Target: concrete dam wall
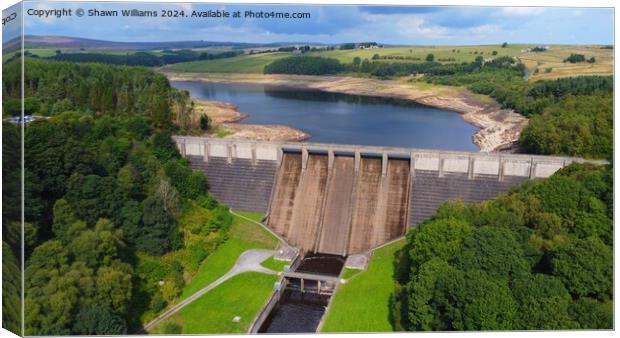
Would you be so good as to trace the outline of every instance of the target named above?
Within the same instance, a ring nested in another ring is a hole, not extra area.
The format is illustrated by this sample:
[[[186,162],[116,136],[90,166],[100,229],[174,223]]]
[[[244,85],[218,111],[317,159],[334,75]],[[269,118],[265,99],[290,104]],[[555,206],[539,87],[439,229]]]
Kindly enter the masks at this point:
[[[311,155],[308,158],[305,170],[302,163],[302,170],[301,177],[293,203],[292,221],[289,228],[287,237],[291,244],[299,248],[304,252],[313,250],[322,217],[322,211],[326,188],[328,169],[327,156]],[[274,203],[270,206],[271,210],[277,209],[283,206],[287,208],[290,201],[283,201],[282,205]],[[273,228],[277,228],[280,226],[269,218],[267,225]],[[289,187],[276,187],[283,189],[289,189]]]
[[[182,155],[190,159],[193,168],[205,172],[209,181],[210,191],[223,203],[234,209],[260,212],[268,215],[266,224],[290,243],[305,251],[344,255],[366,251],[404,234],[408,226],[415,226],[431,216],[443,202],[459,199],[466,203],[478,202],[492,198],[529,179],[544,178],[572,162],[585,162],[579,158],[523,155],[456,152],[403,148],[307,143],[286,143],[175,136],[175,140]]]
[[[301,154],[284,154],[283,160],[277,178],[276,187],[273,193],[271,203],[280,207],[270,210],[271,229],[285,238],[289,238],[289,232],[293,219],[294,202],[296,197],[297,187],[300,181],[302,168]],[[266,208],[263,212],[267,212]]]
[[[268,206],[272,189],[274,177],[278,168],[276,161],[270,161],[260,160],[253,163],[251,160],[237,158],[233,159],[229,162],[224,158],[214,157],[205,163],[202,156],[192,156],[188,156],[193,169],[200,170],[207,174],[210,192],[221,202],[234,209],[246,211],[252,211],[264,213]],[[243,187],[243,191],[241,194],[238,187]]]
[[[350,156],[335,156],[334,163],[327,187],[328,189],[325,199],[322,223],[320,227],[320,235],[315,251],[340,255],[347,251],[347,245],[350,232],[350,221],[352,212],[355,177],[354,158]]]
[[[387,173],[382,173],[382,159],[360,157],[361,165],[356,171],[355,156],[318,154],[297,154],[285,152],[275,188],[267,224],[273,230],[304,252],[318,252],[345,256],[349,254],[366,251],[389,240],[403,235],[407,229],[410,177],[409,160],[389,159],[387,163]]]

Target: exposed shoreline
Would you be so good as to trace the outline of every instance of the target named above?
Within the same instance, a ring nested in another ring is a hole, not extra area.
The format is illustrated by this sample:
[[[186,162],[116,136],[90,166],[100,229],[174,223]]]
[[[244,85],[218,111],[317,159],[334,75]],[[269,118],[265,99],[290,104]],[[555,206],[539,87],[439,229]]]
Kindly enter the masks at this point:
[[[346,94],[402,99],[433,107],[444,109],[460,113],[464,121],[480,129],[472,137],[472,141],[482,152],[503,151],[509,151],[513,149],[522,130],[528,122],[527,118],[511,110],[503,109],[494,101],[484,96],[475,94],[463,88],[433,85],[427,85],[423,83],[410,83],[408,78],[393,80],[380,80],[368,78],[329,76],[281,75],[245,74],[184,73],[183,73],[163,72],[172,81],[218,82],[223,83],[249,83],[289,87],[303,89],[311,89]]]
[[[248,115],[239,111],[237,106],[231,103],[197,99],[193,98],[195,111],[196,115],[207,114],[218,131],[223,131],[225,135],[222,137],[248,139],[266,141],[303,141],[309,139],[311,135],[298,129],[283,125],[268,125],[240,124],[239,122],[248,117]]]

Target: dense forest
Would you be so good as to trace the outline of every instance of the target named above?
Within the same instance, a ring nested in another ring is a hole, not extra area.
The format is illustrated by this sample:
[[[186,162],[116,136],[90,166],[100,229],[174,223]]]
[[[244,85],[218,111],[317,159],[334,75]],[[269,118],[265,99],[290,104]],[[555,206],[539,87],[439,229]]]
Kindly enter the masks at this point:
[[[151,121],[158,127],[170,126],[172,114],[169,101],[174,93],[165,77],[145,68],[136,67],[110,66],[98,64],[78,64],[66,62],[58,62],[30,59],[25,60],[24,95],[30,107],[27,112],[49,116],[72,110],[84,112],[119,116],[126,115],[146,114]],[[19,75],[20,63],[14,62],[4,66],[4,74],[8,75],[4,81],[3,92],[6,99],[3,107],[5,112],[12,114],[19,112],[19,77],[12,74]]]
[[[25,62],[24,87],[25,97],[24,101],[25,113],[49,116],[68,111],[79,111],[85,113],[92,113],[98,116],[144,116],[157,128],[171,128],[177,126],[188,129],[191,125],[192,102],[187,91],[178,91],[170,86],[169,81],[165,76],[143,67],[114,66],[92,63],[79,64],[68,62],[57,62],[38,59],[26,58]],[[3,92],[5,99],[3,103],[3,113],[14,115],[20,113],[19,91],[20,87],[19,62],[12,62],[4,66],[3,73]]]
[[[529,181],[514,191],[487,202],[465,206],[461,203],[444,204],[433,217],[408,233],[405,247],[401,250],[395,263],[397,289],[392,302],[392,319],[396,330],[546,330],[569,329],[611,329],[613,324],[613,172],[611,168],[586,165],[571,165],[545,180]]]
[[[138,331],[144,318],[151,318],[178,297],[186,279],[213,250],[226,239],[228,228],[232,221],[231,215],[208,194],[206,177],[201,173],[192,171],[187,161],[181,157],[170,135],[178,108],[178,95],[164,77],[146,69],[92,64],[74,64],[29,59],[26,75],[26,96],[38,104],[37,111],[50,117],[27,124],[24,135],[25,197],[25,335],[120,334]],[[3,209],[5,241],[10,240],[13,232],[18,233],[20,214],[18,201],[8,202],[3,204],[16,207]],[[18,126],[3,123],[4,146],[19,145]],[[20,173],[20,162],[5,156],[3,160],[4,182]],[[15,99],[18,93],[9,73],[14,65],[5,68],[4,94]],[[3,197],[19,196],[19,177],[11,184],[3,184]],[[203,215],[188,228],[180,225],[179,219],[188,213]]]
[[[234,57],[243,54],[243,50],[236,50],[213,53],[207,52],[198,52],[191,50],[184,49],[182,50],[165,50],[159,55],[148,52],[139,52],[123,54],[81,52],[65,53],[59,52],[48,59],[59,61],[82,62],[93,62],[117,65],[140,66],[147,66],[152,67],[178,63],[205,60],[210,60]]]
[[[532,83],[523,80],[523,68],[514,60],[503,65],[497,65],[489,67],[489,63],[484,63],[481,68],[470,72],[460,71],[453,74],[425,76],[425,81],[446,85],[464,86],[476,93],[488,95],[492,97],[505,108],[509,108],[529,117],[530,122],[521,135],[520,144],[525,152],[537,154],[551,154],[611,159],[613,155],[613,80],[611,76],[585,76],[539,81]]]
[[[344,66],[338,60],[329,58],[306,56],[295,56],[276,60],[266,66],[265,65],[264,74],[287,74],[310,75],[324,75],[341,73],[345,70]]]
[[[407,62],[389,62],[362,60],[358,57],[348,64],[343,64],[335,59],[318,57],[301,56],[285,58],[275,61],[265,67],[265,73],[321,75],[341,73],[363,73],[383,79],[398,76],[425,74],[422,79],[412,81],[423,81],[436,84],[465,87],[476,93],[492,96],[503,108],[512,109],[530,118],[530,122],[523,132],[519,143],[524,152],[536,154],[551,154],[611,159],[613,139],[613,80],[611,76],[585,76],[539,81],[532,83],[525,80],[526,72],[524,65],[514,58],[505,56],[486,61],[479,55],[474,62],[467,63]]]
[[[2,140],[2,173],[3,177],[2,192],[3,203],[2,208],[2,322],[3,328],[17,334],[21,334],[21,290],[21,257],[22,253],[21,238],[21,225],[19,220],[21,201],[21,172],[18,166],[20,162],[21,154],[19,150],[21,137],[20,131],[12,126],[3,125]]]

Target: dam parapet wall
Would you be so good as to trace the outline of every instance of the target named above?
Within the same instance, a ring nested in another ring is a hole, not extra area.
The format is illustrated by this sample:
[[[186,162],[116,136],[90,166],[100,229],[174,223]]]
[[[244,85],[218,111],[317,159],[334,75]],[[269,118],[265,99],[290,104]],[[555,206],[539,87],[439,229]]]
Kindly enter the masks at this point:
[[[494,176],[501,181],[507,176],[523,177],[528,179],[549,177],[558,170],[574,162],[585,162],[583,158],[498,153],[464,152],[409,148],[330,144],[304,142],[294,143],[213,138],[207,137],[172,136],[183,156],[201,156],[206,163],[212,158],[226,159],[227,163],[232,163],[233,159],[245,159],[255,163],[259,161],[275,161],[280,162],[284,152],[296,152],[302,154],[302,169],[306,168],[309,153],[328,154],[328,166],[331,171],[334,156],[340,154],[348,154],[355,157],[355,171],[359,170],[360,157],[378,157],[382,159],[382,175],[387,174],[387,159],[392,158],[409,159],[411,163],[410,167],[413,176],[417,170],[436,172],[439,177],[449,174],[465,174],[472,179],[476,176]],[[602,164],[605,161],[587,161]]]

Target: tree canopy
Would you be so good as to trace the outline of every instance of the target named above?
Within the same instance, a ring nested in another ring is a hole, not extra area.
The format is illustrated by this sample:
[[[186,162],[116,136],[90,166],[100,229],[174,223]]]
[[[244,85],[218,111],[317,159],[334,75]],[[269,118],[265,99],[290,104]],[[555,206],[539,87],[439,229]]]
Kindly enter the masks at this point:
[[[344,70],[344,66],[338,60],[330,58],[307,56],[293,56],[276,60],[266,66],[264,70],[265,74],[289,74],[312,75],[319,75],[336,74],[341,72]]]
[[[176,118],[174,106],[179,104],[179,96],[164,77],[146,68],[90,64],[78,64],[41,60],[27,60],[25,96],[39,103],[38,113],[48,115],[47,119],[34,120],[24,129],[25,221],[25,335],[122,334],[138,330],[145,313],[156,314],[179,296],[189,270],[194,271],[210,252],[225,240],[232,220],[227,208],[221,206],[209,195],[206,177],[190,168],[188,161],[182,159],[171,136]],[[3,126],[4,147],[16,147],[3,155],[3,197],[9,205],[20,205],[20,163],[19,159],[20,126],[5,122]],[[18,208],[3,208],[3,268],[8,273],[18,269],[20,250],[13,251],[11,243],[18,241],[21,215]],[[8,296],[4,298],[4,319],[18,325],[19,301]],[[179,219],[191,208],[206,216],[189,230],[181,229]],[[4,78],[3,92],[11,97],[19,94],[13,77]],[[17,296],[19,284],[4,278],[3,290]],[[14,61],[4,65],[14,68]],[[171,254],[184,249],[182,254]]]
[[[574,164],[559,171],[549,179],[530,181],[513,191],[494,200],[466,206],[459,202],[444,204],[433,217],[407,233],[407,242],[396,258],[396,286],[392,304],[393,325],[396,330],[511,330],[608,329],[612,327],[612,293],[613,269],[612,240],[609,234],[612,229],[612,216],[608,209],[611,168]],[[586,232],[579,224],[592,220],[599,223]]]

